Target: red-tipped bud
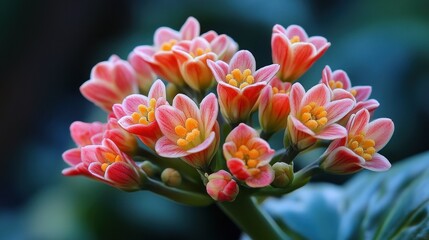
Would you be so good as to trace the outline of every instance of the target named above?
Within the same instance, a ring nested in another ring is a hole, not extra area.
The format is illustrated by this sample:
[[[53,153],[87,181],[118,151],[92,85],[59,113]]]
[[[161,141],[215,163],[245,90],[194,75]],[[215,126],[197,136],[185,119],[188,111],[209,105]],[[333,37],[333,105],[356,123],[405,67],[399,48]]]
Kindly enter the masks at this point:
[[[234,201],[236,197],[239,192],[239,188],[236,182],[232,178],[231,174],[223,170],[221,170],[208,176],[208,181],[206,188],[207,192],[214,200],[222,202],[223,201]]]

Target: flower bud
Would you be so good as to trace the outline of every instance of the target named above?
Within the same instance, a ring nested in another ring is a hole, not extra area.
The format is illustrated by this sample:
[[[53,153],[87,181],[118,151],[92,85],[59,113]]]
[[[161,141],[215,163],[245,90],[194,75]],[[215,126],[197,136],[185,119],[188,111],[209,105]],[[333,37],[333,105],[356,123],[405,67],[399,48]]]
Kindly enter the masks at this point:
[[[285,187],[289,185],[293,180],[294,176],[293,168],[293,164],[289,164],[282,162],[277,162],[272,167],[275,173],[275,177],[273,182],[272,185],[276,187]]]
[[[231,174],[223,170],[221,170],[208,176],[208,182],[206,186],[207,193],[215,200],[220,202],[225,201],[234,201],[239,192],[239,188],[236,182],[232,178]]]
[[[182,181],[182,178],[180,174],[177,170],[170,168],[166,168],[161,174],[161,179],[166,185],[174,187],[181,185]]]
[[[142,170],[146,173],[147,176],[152,177],[159,173],[160,171],[159,167],[155,165],[148,161],[143,161],[140,166]]]

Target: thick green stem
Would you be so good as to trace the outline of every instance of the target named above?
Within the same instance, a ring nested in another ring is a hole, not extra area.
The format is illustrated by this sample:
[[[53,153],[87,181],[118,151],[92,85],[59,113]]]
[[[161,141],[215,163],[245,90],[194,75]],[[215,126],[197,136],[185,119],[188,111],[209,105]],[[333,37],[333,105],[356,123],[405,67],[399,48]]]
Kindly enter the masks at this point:
[[[168,198],[179,203],[195,206],[205,206],[209,205],[214,202],[210,197],[205,194],[198,193],[172,187],[167,186],[160,182],[151,179],[147,179],[145,183],[144,188],[158,194]]]
[[[286,150],[281,158],[282,159],[279,159],[280,162],[284,162],[290,164],[299,153],[299,151],[293,147],[291,146],[289,146]],[[276,162],[271,162],[274,163]]]
[[[251,239],[257,240],[261,239],[262,240],[270,239],[271,240],[282,239],[286,239],[287,237],[280,228],[275,222],[266,212],[262,211],[255,201],[253,197],[248,193],[242,191],[237,197],[234,202],[219,202],[217,203],[220,208],[240,227],[240,229],[250,236]]]

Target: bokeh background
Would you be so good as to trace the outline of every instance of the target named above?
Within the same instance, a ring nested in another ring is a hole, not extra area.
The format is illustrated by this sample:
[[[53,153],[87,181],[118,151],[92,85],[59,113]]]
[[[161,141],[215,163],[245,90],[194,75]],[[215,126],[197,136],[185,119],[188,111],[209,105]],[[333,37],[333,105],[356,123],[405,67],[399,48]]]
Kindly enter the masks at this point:
[[[125,193],[83,178],[64,178],[60,172],[66,165],[61,158],[62,152],[73,146],[68,129],[70,123],[76,120],[89,121],[104,120],[103,113],[80,95],[78,88],[88,78],[92,66],[116,53],[124,59],[136,45],[151,44],[154,31],[161,25],[179,29],[188,16],[194,16],[200,21],[202,32],[210,30],[228,34],[238,42],[241,49],[248,49],[255,55],[258,67],[271,64],[270,41],[272,26],[277,23],[284,25],[298,24],[304,27],[309,35],[322,35],[332,43],[331,48],[300,80],[307,88],[319,81],[323,67],[328,64],[333,69],[345,69],[354,85],[373,85],[372,97],[381,103],[375,117],[391,117],[395,122],[396,130],[391,142],[382,152],[394,163],[404,158],[428,149],[429,113],[429,2],[425,0],[373,0],[351,1],[330,0],[302,1],[281,0],[259,1],[255,0],[241,1],[224,0],[210,1],[189,0],[175,1],[162,0],[152,1],[77,0],[71,1],[39,0],[2,0],[0,4],[0,104],[1,109],[0,128],[1,167],[0,180],[0,239],[166,239],[173,236],[177,239],[237,239],[241,233],[216,207],[192,208],[176,204],[147,192]],[[341,183],[348,177],[324,176],[315,180]]]

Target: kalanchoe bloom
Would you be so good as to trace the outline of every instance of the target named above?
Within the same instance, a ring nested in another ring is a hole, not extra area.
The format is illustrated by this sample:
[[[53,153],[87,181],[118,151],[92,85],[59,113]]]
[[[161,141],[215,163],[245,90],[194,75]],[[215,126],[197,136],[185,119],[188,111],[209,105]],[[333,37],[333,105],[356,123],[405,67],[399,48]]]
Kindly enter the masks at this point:
[[[107,138],[111,140],[117,145],[120,150],[130,155],[133,155],[135,151],[136,151],[138,147],[136,137],[132,134],[128,132],[118,124],[118,120],[114,117],[110,117],[106,126],[106,130],[104,131],[103,138]],[[98,141],[101,142],[101,140]]]
[[[354,100],[348,99],[349,98],[331,101],[331,93],[327,86],[323,84],[319,84],[313,87],[306,93],[301,84],[297,83],[292,85],[290,96],[290,106],[291,110],[288,119],[288,135],[293,146],[299,150],[302,150],[308,147],[318,139],[331,140],[345,137],[347,133],[345,128],[335,122],[346,115],[354,106],[355,104]]]
[[[139,190],[143,182],[146,177],[144,173],[131,158],[121,151],[119,149],[110,139],[103,139],[101,145],[89,145],[82,148],[82,160],[87,168],[92,177],[106,183],[125,191],[134,191]]]
[[[262,68],[256,71],[256,64],[253,56],[248,50],[243,50],[236,53],[229,64],[222,61],[218,61],[214,62],[209,60],[207,62],[215,78],[218,83],[217,90],[221,112],[225,119],[230,123],[245,122],[249,117],[251,113],[258,105],[258,99],[261,91],[274,76],[280,67],[276,63]]]
[[[182,27],[179,32],[167,27],[162,27],[157,29],[154,36],[154,46],[141,46],[137,47],[132,51],[136,54],[141,56],[151,67],[157,75],[166,80],[179,86],[184,85],[184,81],[179,69],[179,65],[172,51],[173,46],[183,40],[191,40],[199,36],[200,32],[200,26],[198,21],[194,17],[189,17]]]
[[[351,82],[346,72],[342,70],[337,70],[333,72],[329,66],[326,66],[322,73],[322,78],[320,82],[324,84],[329,87],[333,92],[339,89],[343,89],[347,91],[352,94],[352,95],[356,100],[356,102],[360,102],[368,99],[370,95],[372,90],[371,86],[356,86],[352,87]]]
[[[358,102],[356,104],[354,108],[346,115],[341,119],[337,123],[343,126],[347,126],[346,125],[352,115],[363,109],[366,109],[370,114],[371,117],[373,115],[375,111],[380,105],[378,101],[374,99],[369,99],[369,100]]]
[[[201,37],[197,37],[190,41],[183,41],[182,43],[176,44],[173,48],[173,52],[179,64],[180,71],[187,85],[196,91],[204,93],[213,83],[213,75],[206,63],[208,59],[215,61],[224,54],[227,49],[228,38],[224,34],[217,37],[210,43],[205,39]]]
[[[128,61],[131,65],[135,71],[138,82],[140,93],[144,94],[144,95],[148,94],[150,88],[156,78],[156,74],[153,71],[148,63],[139,55],[134,52],[131,52],[128,57]]]
[[[274,179],[274,172],[269,164],[270,161],[275,152],[266,141],[260,138],[256,130],[242,123],[240,123],[238,127],[234,128],[226,138],[225,143],[223,146],[223,152],[230,172],[238,179],[246,182],[247,185],[255,188],[268,186]]]
[[[154,149],[155,143],[162,135],[161,131],[159,128],[155,114],[156,109],[161,106],[167,104],[166,97],[166,92],[164,83],[160,80],[157,80],[152,86],[147,97],[140,94],[134,94],[125,98],[122,104],[114,104],[113,109],[115,116],[119,119],[118,123],[127,131],[138,136],[148,147]]]
[[[271,42],[273,63],[280,64],[280,70],[277,76],[283,81],[293,82],[305,73],[313,64],[316,61],[324,54],[331,44],[323,37],[318,36],[308,37],[306,32],[299,26],[295,25],[291,25],[286,29],[282,26],[277,24],[273,28],[273,30]]]
[[[224,62],[229,62],[238,49],[238,45],[231,37],[227,36],[227,48],[223,56],[218,56],[219,60],[226,61]],[[214,31],[212,30],[200,35],[204,38],[210,43],[216,39],[217,39],[219,35]]]
[[[78,148],[73,148],[66,151],[62,154],[62,157],[65,162],[71,166],[63,170],[62,173],[67,176],[82,175],[89,175],[88,171],[84,166],[81,157],[81,147],[89,145],[97,144],[101,144],[101,139],[106,128],[106,124],[98,122],[88,123],[76,121],[71,124],[70,129],[71,136]]]
[[[120,103],[127,95],[139,92],[138,91],[138,84],[136,74],[134,70],[128,62],[121,59],[117,55],[112,55],[108,61],[98,63],[92,70],[90,80],[87,81],[79,88],[83,96],[98,106],[109,112],[111,111],[113,104]]]
[[[355,114],[351,116],[347,126],[348,135],[344,138],[333,141],[323,155],[326,158],[321,162],[321,167],[328,172],[340,174],[346,174],[355,172],[360,170],[363,168],[375,171],[384,171],[389,169],[391,165],[385,157],[377,152],[384,147],[390,139],[393,134],[394,129],[394,125],[391,119],[386,118],[382,118],[369,122],[370,118],[370,114],[366,109],[362,109]]]
[[[234,201],[239,192],[239,188],[237,183],[233,180],[231,174],[223,170],[221,170],[208,176],[208,182],[206,186],[207,193],[215,200],[220,202],[227,201]]]
[[[269,133],[273,133],[280,130],[284,130],[287,125],[287,119],[290,111],[289,98],[289,92],[291,85],[289,82],[281,82],[276,76],[262,91],[259,102],[259,121],[263,131]]]
[[[158,108],[155,114],[160,128],[164,136],[159,139],[156,143],[155,150],[161,156],[171,158],[181,158],[187,163],[196,168],[204,171],[207,170],[211,160],[218,147],[219,137],[219,127],[216,120],[218,113],[218,108],[216,96],[212,93],[202,99],[199,110],[195,102],[185,95],[179,94],[174,98],[172,106],[163,105]]]

